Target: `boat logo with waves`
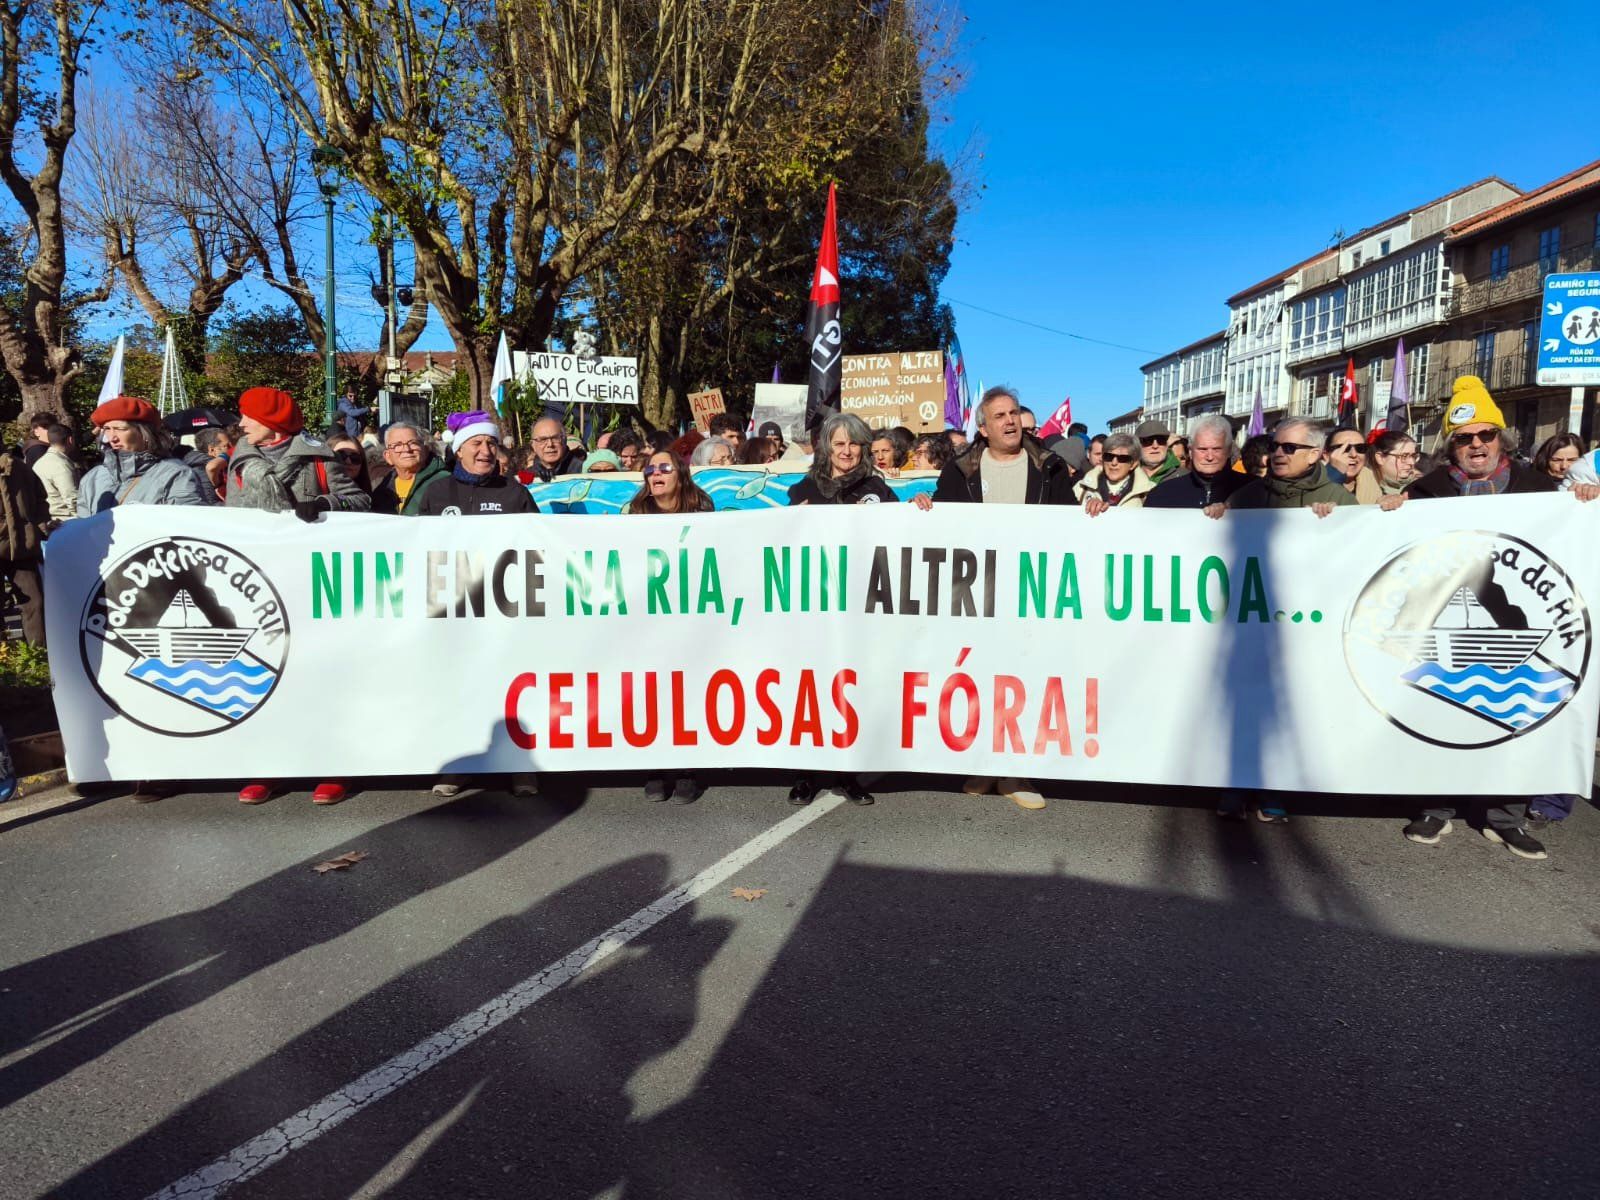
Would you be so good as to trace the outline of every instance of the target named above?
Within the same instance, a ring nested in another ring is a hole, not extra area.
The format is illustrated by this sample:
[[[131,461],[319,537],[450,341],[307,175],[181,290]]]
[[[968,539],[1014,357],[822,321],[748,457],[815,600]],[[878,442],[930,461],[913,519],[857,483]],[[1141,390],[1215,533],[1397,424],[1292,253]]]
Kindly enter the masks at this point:
[[[1395,725],[1425,742],[1456,748],[1486,748],[1532,732],[1553,719],[1581,687],[1589,662],[1591,631],[1588,609],[1564,570],[1530,543],[1495,532],[1461,530],[1409,545],[1390,558],[1363,588],[1346,621],[1343,644],[1352,676],[1368,700]]]
[[[289,639],[287,615],[281,598],[258,566],[230,547],[200,538],[169,538],[142,546],[107,568],[85,608],[80,628],[80,647],[86,671],[101,696],[118,713],[155,732],[184,737],[205,736],[233,728],[262,708],[281,679]]]

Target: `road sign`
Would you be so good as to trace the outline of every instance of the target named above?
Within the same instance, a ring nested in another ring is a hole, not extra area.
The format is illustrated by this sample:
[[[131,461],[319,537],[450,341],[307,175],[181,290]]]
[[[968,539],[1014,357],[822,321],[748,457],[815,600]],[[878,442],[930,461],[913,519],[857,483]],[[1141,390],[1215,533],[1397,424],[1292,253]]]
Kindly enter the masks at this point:
[[[1566,386],[1581,387],[1600,385],[1600,273],[1551,274],[1545,278],[1536,379],[1539,386]]]

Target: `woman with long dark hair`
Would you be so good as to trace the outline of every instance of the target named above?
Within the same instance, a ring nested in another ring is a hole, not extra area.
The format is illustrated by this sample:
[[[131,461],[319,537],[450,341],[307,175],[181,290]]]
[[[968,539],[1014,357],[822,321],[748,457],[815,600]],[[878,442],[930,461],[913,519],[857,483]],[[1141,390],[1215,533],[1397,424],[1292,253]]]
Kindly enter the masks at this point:
[[[695,484],[684,461],[669,450],[652,453],[642,471],[643,481],[639,491],[621,510],[628,514],[681,514],[716,511],[710,496]]]

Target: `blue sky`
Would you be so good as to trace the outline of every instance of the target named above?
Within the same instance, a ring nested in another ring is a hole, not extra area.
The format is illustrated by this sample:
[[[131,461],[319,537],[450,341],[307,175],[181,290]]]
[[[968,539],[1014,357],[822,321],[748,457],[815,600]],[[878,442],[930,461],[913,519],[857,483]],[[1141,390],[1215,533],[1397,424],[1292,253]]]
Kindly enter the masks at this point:
[[[1141,402],[1141,363],[1226,326],[1225,298],[1324,247],[1335,230],[1355,231],[1483,176],[1497,175],[1526,190],[1600,156],[1596,123],[1560,119],[1563,90],[1546,100],[1575,27],[1557,8],[1486,5],[1331,4],[1202,6],[1167,3],[1088,6],[967,0],[963,60],[969,79],[943,135],[950,154],[966,148],[982,190],[961,219],[952,268],[944,285],[971,373],[988,384],[1012,383],[1042,418],[1071,393],[1075,416],[1095,428]],[[957,300],[1074,333],[1151,350],[1149,354],[1088,344],[985,315]]]

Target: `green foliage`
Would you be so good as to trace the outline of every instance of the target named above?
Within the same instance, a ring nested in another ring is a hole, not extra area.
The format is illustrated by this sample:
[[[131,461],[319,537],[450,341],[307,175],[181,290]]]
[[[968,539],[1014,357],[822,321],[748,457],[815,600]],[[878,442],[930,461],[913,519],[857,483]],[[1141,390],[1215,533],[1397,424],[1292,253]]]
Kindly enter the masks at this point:
[[[301,314],[292,306],[241,311],[229,308],[212,323],[211,381],[225,404],[234,405],[240,393],[250,387],[263,386],[285,390],[298,401],[309,429],[325,429],[327,421],[321,348],[310,341]],[[340,389],[348,380],[340,379]]]
[[[436,389],[433,395],[430,419],[433,432],[445,429],[447,417],[452,413],[470,411],[475,407],[466,370],[458,370],[443,387]]]
[[[48,657],[44,647],[21,641],[3,640],[0,644],[0,688],[48,688],[50,684]]]

